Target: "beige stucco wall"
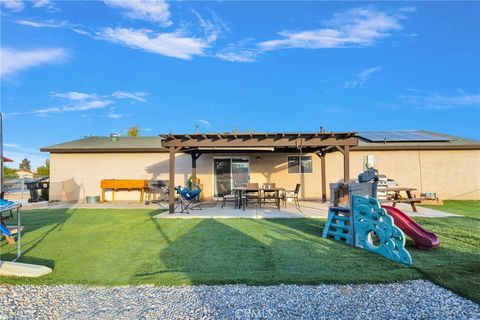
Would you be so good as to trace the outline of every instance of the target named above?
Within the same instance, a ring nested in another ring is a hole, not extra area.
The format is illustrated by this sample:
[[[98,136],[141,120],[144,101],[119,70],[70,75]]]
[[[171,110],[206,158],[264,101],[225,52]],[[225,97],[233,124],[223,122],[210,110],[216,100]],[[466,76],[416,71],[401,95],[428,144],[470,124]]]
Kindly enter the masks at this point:
[[[350,166],[351,178],[362,172],[363,155],[374,155],[376,168],[383,174],[398,181],[401,186],[415,187],[420,192],[437,192],[442,199],[480,199],[480,151],[453,151],[359,151],[351,152]],[[51,154],[51,199],[63,201],[83,201],[86,195],[100,195],[100,180],[105,179],[168,179],[168,153],[99,153],[97,154]],[[250,159],[250,182],[274,182],[278,185],[292,190],[297,182],[302,184],[301,197],[306,198],[321,198],[320,160],[316,155],[312,156],[314,167],[312,174],[289,174],[287,168],[287,154],[260,153],[247,155]],[[210,198],[213,194],[213,154],[203,154],[197,161],[197,174],[201,181],[205,197]],[[335,182],[343,177],[343,164],[342,155],[338,152],[327,155],[326,165],[327,183]],[[191,172],[191,159],[189,155],[177,154],[176,165],[175,185],[184,185]],[[120,192],[115,195],[117,200],[139,200],[139,192],[131,192]],[[229,154],[219,154],[214,157],[227,156]],[[110,199],[108,192],[106,198]]]

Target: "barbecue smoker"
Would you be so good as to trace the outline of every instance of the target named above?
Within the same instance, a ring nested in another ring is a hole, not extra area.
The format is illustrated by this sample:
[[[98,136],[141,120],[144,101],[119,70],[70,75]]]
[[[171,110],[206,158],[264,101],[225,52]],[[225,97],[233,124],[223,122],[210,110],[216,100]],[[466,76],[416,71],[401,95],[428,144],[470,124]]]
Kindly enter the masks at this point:
[[[151,203],[155,203],[164,202],[168,201],[168,189],[169,181],[167,180],[153,180],[153,179],[148,181],[148,185],[146,189],[145,188],[146,195],[146,199],[145,204],[148,205]]]

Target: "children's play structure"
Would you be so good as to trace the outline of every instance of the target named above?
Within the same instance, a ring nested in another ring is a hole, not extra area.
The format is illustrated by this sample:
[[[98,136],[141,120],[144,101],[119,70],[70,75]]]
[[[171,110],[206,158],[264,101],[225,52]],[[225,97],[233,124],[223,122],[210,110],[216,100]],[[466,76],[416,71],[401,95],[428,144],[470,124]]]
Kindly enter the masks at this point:
[[[378,172],[374,169],[370,169],[359,175],[358,181],[344,184],[333,184],[331,198],[333,202],[329,209],[327,222],[323,233],[323,237],[345,242],[353,247],[359,247],[378,254],[393,261],[412,266],[412,259],[405,247],[405,233],[414,240],[417,248],[423,250],[429,250],[439,247],[440,243],[436,235],[424,229],[402,211],[391,206],[381,205],[377,198],[377,192]],[[338,193],[348,194],[349,201],[344,207],[338,204]]]
[[[15,262],[22,256],[22,234],[21,211],[21,203],[10,201],[4,199],[4,169],[3,164],[4,160],[3,153],[3,147],[2,116],[0,112],[0,196],[0,242],[5,236],[5,244],[9,246],[17,244],[17,253],[15,259],[12,261],[4,261],[0,260],[0,276],[36,277],[37,277],[53,272],[50,268],[44,266]],[[6,224],[6,221],[13,221],[16,220],[16,226],[10,226]]]

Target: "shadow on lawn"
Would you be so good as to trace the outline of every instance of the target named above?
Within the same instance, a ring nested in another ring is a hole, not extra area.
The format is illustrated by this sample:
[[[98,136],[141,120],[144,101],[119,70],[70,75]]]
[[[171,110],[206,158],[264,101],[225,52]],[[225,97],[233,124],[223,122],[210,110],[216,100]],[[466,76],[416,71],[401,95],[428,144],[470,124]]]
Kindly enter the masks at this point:
[[[23,229],[22,234],[22,255],[18,261],[24,263],[41,264],[53,268],[54,264],[54,260],[43,259],[27,256],[28,253],[39,245],[54,231],[61,231],[65,223],[76,211],[76,209],[60,209],[56,210],[34,210],[21,212],[21,216]],[[2,259],[6,261],[12,261],[16,256],[16,244],[9,245],[4,241],[2,241]],[[34,232],[39,229],[45,227],[49,228],[42,233],[31,237]]]
[[[283,283],[302,284],[382,282],[417,279],[419,275],[415,271],[382,258],[374,254],[358,249],[352,249],[345,244],[321,238],[319,229],[323,222],[313,219],[271,219],[267,220],[241,219],[224,220],[204,219],[183,234],[176,238],[170,238],[169,246],[159,252],[159,259],[142,266],[145,272],[134,275],[138,281],[160,283],[166,278],[175,279],[181,284],[216,284],[239,283],[255,285],[267,285]],[[156,221],[159,232],[164,233]],[[389,276],[383,276],[386,271]]]
[[[201,221],[186,233],[172,241],[168,240],[170,245],[159,253],[159,263],[151,264],[151,272],[135,275],[138,277],[155,279],[155,275],[166,273],[181,273],[187,276],[191,283],[221,283],[242,281],[244,272],[265,271],[271,271],[273,267],[271,253],[268,246],[240,231],[224,224],[214,219],[206,219]],[[155,222],[162,237],[166,237],[158,223]]]

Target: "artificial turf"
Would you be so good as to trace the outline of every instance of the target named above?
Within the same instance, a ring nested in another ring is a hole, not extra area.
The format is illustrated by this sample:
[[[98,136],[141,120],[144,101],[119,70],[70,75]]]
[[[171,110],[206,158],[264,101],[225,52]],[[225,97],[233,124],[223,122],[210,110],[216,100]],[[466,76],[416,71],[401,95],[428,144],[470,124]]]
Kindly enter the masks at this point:
[[[19,262],[43,264],[54,269],[52,273],[40,278],[2,278],[1,283],[20,284],[69,284],[102,285],[143,284],[168,285],[245,283],[251,285],[265,285],[285,283],[296,284],[388,282],[425,278],[480,303],[480,275],[478,270],[480,235],[480,219],[469,217],[435,218],[415,218],[426,228],[438,234],[441,241],[441,248],[429,252],[417,250],[411,241],[407,241],[407,247],[413,258],[413,267],[403,266],[361,249],[353,249],[345,244],[321,238],[325,219],[152,219],[158,212],[146,210],[46,210],[24,211],[22,216],[24,224],[23,255]],[[15,252],[14,246],[9,246],[2,241],[2,260],[12,260]],[[476,210],[480,206],[478,201],[471,207]]]

